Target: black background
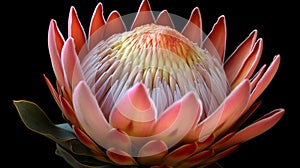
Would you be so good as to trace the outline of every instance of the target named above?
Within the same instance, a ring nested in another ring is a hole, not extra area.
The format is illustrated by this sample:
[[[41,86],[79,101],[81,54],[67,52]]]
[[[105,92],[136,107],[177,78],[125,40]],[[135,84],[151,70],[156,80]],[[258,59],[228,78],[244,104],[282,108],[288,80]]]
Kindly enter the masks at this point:
[[[12,100],[26,99],[37,103],[45,110],[53,122],[62,123],[61,115],[43,79],[42,74],[46,74],[54,82],[54,78],[47,46],[47,39],[48,27],[51,19],[55,19],[63,35],[67,38],[67,20],[70,8],[73,4],[76,9],[83,27],[87,30],[93,11],[97,3],[103,2],[105,19],[112,10],[117,10],[123,15],[135,12],[139,9],[140,0],[104,0],[100,1],[94,0],[50,0],[44,1],[31,2],[25,1],[9,4],[9,9],[3,16],[2,32],[5,46],[2,50],[2,63],[1,68],[2,74],[2,89],[0,109],[3,123],[2,130],[2,138],[5,142],[1,145],[6,149],[1,154],[8,158],[1,162],[11,166],[34,167],[69,167],[61,157],[54,155],[55,143],[43,136],[35,133],[27,129],[20,119],[14,106]],[[276,76],[260,98],[264,103],[254,115],[260,116],[276,108],[286,108],[286,113],[278,124],[263,134],[245,143],[237,151],[219,161],[224,168],[243,167],[254,167],[258,168],[269,167],[297,167],[298,160],[294,159],[298,155],[298,123],[293,121],[297,117],[299,110],[294,108],[299,100],[297,82],[299,75],[298,66],[295,65],[300,53],[296,52],[299,47],[299,35],[296,25],[298,21],[297,16],[296,5],[288,1],[264,2],[260,0],[229,2],[230,1],[192,0],[177,1],[165,0],[156,1],[150,0],[152,10],[159,11],[166,9],[170,12],[188,19],[193,8],[198,6],[201,12],[204,32],[208,33],[220,15],[225,15],[227,26],[227,56],[244,40],[252,30],[258,29],[258,36],[264,39],[264,49],[260,64],[269,64],[277,53],[281,55],[281,63]],[[6,119],[12,116],[13,120]],[[11,133],[13,127],[13,136]]]

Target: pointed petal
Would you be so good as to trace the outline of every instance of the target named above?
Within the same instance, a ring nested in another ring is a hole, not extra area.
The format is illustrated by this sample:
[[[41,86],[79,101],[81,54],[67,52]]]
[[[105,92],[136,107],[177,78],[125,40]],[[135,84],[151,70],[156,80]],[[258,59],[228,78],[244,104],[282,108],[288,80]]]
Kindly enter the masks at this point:
[[[275,56],[271,64],[268,68],[264,74],[258,82],[251,94],[250,97],[249,104],[248,102],[248,107],[250,107],[259,96],[265,89],[269,84],[273,78],[277,71],[279,66],[280,60],[280,55],[276,55],[278,56]]]
[[[109,148],[106,153],[110,160],[111,160],[119,165],[137,165],[137,164],[133,157],[127,153],[118,149],[113,148]]]
[[[76,126],[77,126],[81,125],[79,124],[77,118],[75,114],[72,106],[71,105],[64,97],[60,96],[59,97],[60,103],[62,107],[62,110],[64,115],[70,123],[71,123]]]
[[[229,57],[226,61],[224,65],[224,69],[228,80],[231,84],[236,75],[239,69],[241,68],[242,64],[246,58],[250,53],[256,40],[257,36],[257,30],[253,30],[249,35],[236,49]]]
[[[212,149],[208,150],[202,151],[185,160],[178,166],[176,166],[181,168],[181,167],[185,168],[186,167],[188,168],[193,167],[201,163],[202,162],[203,162],[214,155],[215,153]]]
[[[115,148],[123,151],[127,153],[131,153],[131,141],[128,135],[124,132],[120,130],[114,128],[110,130],[105,137],[106,141],[106,148]]]
[[[106,22],[103,15],[103,7],[102,3],[98,3],[96,7],[92,16],[92,18],[90,23],[89,32],[89,49],[91,49],[100,41],[104,39],[104,35],[105,27]]]
[[[82,130],[77,127],[76,127],[73,125],[72,127],[76,136],[79,140],[82,143],[86,146],[99,154],[105,155],[104,154],[104,152],[99,148],[97,144],[95,144],[93,140],[91,140],[89,136],[85,134]]]
[[[64,78],[64,76],[61,64],[61,51],[64,44],[64,40],[61,34],[61,33],[57,27],[56,21],[55,20],[51,20],[49,27],[48,34],[48,45],[51,61],[54,73],[59,84],[62,85],[65,83]]]
[[[233,121],[238,117],[235,116],[239,116],[244,109],[247,104],[249,99],[250,89],[250,84],[248,80],[244,80],[231,92],[223,102],[216,110],[214,113],[200,123],[199,126],[201,129],[200,136],[199,134],[199,139],[201,139],[201,137],[206,136],[212,134],[215,130],[217,128],[224,124],[225,122],[231,125]]]
[[[211,146],[211,148],[215,150],[216,152],[220,152],[218,150],[221,145],[222,145],[235,135],[235,132],[232,132],[227,134],[224,136],[220,138],[222,139],[220,139]]]
[[[61,106],[58,94],[54,87],[53,86],[50,81],[46,76],[45,73],[43,76],[47,86],[48,86],[49,89],[52,95],[52,96],[57,104],[58,104],[61,109]]]
[[[198,118],[194,123],[192,126],[192,128],[181,141],[183,143],[191,143],[196,141],[199,140],[199,134],[201,129],[198,128],[198,125],[202,116],[203,112],[203,106],[201,100],[198,101],[198,102],[200,106],[199,107],[199,116],[196,118]]]
[[[168,151],[168,147],[167,146],[163,141],[157,140],[153,140],[144,145],[140,150],[138,154],[138,161],[143,165],[155,165],[159,164],[162,160],[162,158],[166,155]]]
[[[170,147],[182,140],[193,127],[195,122],[199,120],[200,109],[200,105],[198,101],[193,92],[189,92],[191,93],[186,94],[183,98],[176,102],[167,109],[165,111],[160,117],[157,122],[153,130],[154,132],[153,134],[155,139],[157,138],[162,140]]]
[[[212,55],[218,57],[218,58],[222,64],[224,61],[225,52],[226,46],[226,42],[227,34],[225,16],[223,15],[219,17],[217,21],[214,25],[211,31],[207,36],[203,43],[202,49],[207,49],[211,54]]]
[[[101,145],[105,145],[105,142],[104,135],[106,135],[110,129],[110,127],[101,110],[98,105],[97,101],[91,91],[87,85],[84,81],[80,81],[74,90],[73,95],[73,100],[74,110],[78,120],[81,125],[81,126],[88,135],[90,137],[98,144]]]
[[[216,162],[217,161],[222,158],[223,158],[233,152],[240,147],[240,144],[235,144],[237,145],[232,146],[225,150],[216,154],[213,158],[212,156],[209,160],[207,160],[204,166],[205,168],[205,165],[209,165]]]
[[[189,157],[195,153],[197,151],[198,147],[196,143],[192,143],[190,144],[186,144],[176,149],[167,155],[163,160],[164,160],[162,164],[163,165],[175,166],[181,161]]]
[[[205,149],[209,146],[214,142],[216,137],[214,136],[216,135],[212,134],[210,135],[203,140],[200,141],[199,139],[197,142],[197,147],[198,145],[197,152],[199,152]]]
[[[124,131],[130,135],[135,136],[142,137],[146,136],[150,133],[150,129],[156,121],[156,111],[155,106],[151,100],[144,85],[142,83],[138,83],[129,90],[127,92],[120,100],[112,111],[110,117],[110,122],[112,126],[119,129]]]
[[[174,28],[174,25],[170,16],[167,10],[163,10],[158,16],[156,22],[157,25],[170,26],[168,27]]]
[[[262,101],[259,101],[254,104],[245,112],[244,113],[238,120],[231,129],[233,131],[234,131],[238,130],[245,121],[255,112],[262,103]]]
[[[188,38],[199,46],[201,46],[202,38],[202,23],[200,11],[198,7],[194,8],[189,19],[189,20],[185,26],[182,31],[182,34]]]
[[[281,119],[285,111],[284,109],[277,109],[265,115],[257,121],[236,133],[235,135],[221,146],[220,146],[219,150],[221,150],[230,146],[237,144],[242,143],[259,135],[270,129],[272,127]]]
[[[108,38],[114,34],[121,33],[125,31],[126,31],[126,29],[122,19],[120,15],[117,11],[112,11],[108,17],[106,25],[104,39],[106,39]]]
[[[152,13],[150,5],[148,1],[149,0],[143,0],[140,6],[137,14],[133,23],[131,27],[131,30],[133,30],[133,29],[142,25],[153,23],[154,23],[154,17]]]
[[[86,36],[83,28],[80,22],[76,11],[74,7],[72,6],[70,10],[68,21],[68,37],[70,37],[74,38],[75,45],[76,51],[78,55],[85,55],[85,54],[87,51],[86,40]],[[82,60],[82,58],[79,59]]]
[[[261,57],[263,46],[262,39],[259,39],[255,45],[249,56],[246,59],[241,68],[238,72],[236,77],[234,79],[231,84],[232,89],[233,88],[241,81],[246,78],[248,78],[249,79],[253,73]]]
[[[83,74],[82,74],[79,60],[77,54],[75,50],[75,46],[73,38],[68,38],[63,47],[62,52],[62,64],[63,70],[65,74],[66,80],[71,88],[69,88],[67,89],[71,89],[73,88],[77,85],[79,81],[83,80]],[[68,85],[66,86],[68,87]]]
[[[266,65],[264,64],[254,76],[250,79],[251,89],[252,91],[253,89],[257,84],[258,82],[261,78],[266,69]]]

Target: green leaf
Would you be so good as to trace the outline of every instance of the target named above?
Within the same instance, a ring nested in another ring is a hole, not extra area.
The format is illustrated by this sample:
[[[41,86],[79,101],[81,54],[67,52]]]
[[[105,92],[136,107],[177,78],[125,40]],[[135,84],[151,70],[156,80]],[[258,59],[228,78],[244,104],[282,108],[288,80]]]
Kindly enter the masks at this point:
[[[84,158],[90,163],[96,164],[103,163],[100,161],[95,159],[92,154],[90,149],[81,143],[77,138],[73,132],[73,130],[68,123],[58,124],[55,125],[48,117],[44,111],[36,104],[29,101],[22,100],[18,101],[13,101],[21,118],[26,127],[35,132],[45,136],[56,142],[60,148],[65,148],[58,150],[61,156],[65,156],[61,154],[67,153],[68,155],[75,156],[81,160]],[[70,151],[73,155],[69,154]],[[78,160],[77,162],[81,163]],[[65,151],[68,150],[69,152]],[[66,154],[67,159],[68,158]]]
[[[21,118],[26,127],[33,131],[43,135],[55,141],[59,142],[68,140],[76,138],[76,137],[73,132],[68,129],[64,126],[64,127],[60,126],[56,126],[48,117],[45,113],[39,106],[32,102],[24,100],[20,100],[18,101],[14,101],[14,103]]]
[[[82,156],[78,155],[73,155],[66,150],[64,148],[57,144],[56,147],[57,147],[56,152],[56,154],[64,158],[66,162],[70,164],[72,167],[81,168],[116,168],[116,166],[114,166],[108,163],[104,162],[102,162],[91,157]]]

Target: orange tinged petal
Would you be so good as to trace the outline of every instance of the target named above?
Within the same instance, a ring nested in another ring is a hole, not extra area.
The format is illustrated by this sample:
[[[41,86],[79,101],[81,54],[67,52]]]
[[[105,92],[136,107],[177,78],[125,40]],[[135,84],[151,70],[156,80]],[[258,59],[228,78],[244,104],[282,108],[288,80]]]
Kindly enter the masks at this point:
[[[105,32],[104,39],[106,39],[113,35],[114,34],[121,33],[127,30],[126,29],[126,28],[120,15],[117,11],[112,11],[108,17],[105,29]]]
[[[246,58],[250,53],[255,43],[257,36],[257,30],[253,30],[249,35],[236,49],[229,57],[226,61],[224,65],[224,69],[228,79],[229,83],[232,83],[233,80],[236,76],[238,71],[241,67],[243,63]]]
[[[103,155],[104,155],[104,152],[97,146],[98,145],[94,143],[94,141],[89,138],[90,137],[86,135],[82,130],[77,127],[73,125],[72,127],[77,137],[80,141],[81,142],[85,145],[99,154],[99,153]]]
[[[133,30],[133,29],[142,25],[153,23],[154,23],[154,19],[149,2],[147,1],[149,0],[143,0],[139,8],[138,12],[134,21],[131,27],[131,30]]]
[[[197,150],[197,152],[199,152],[205,149],[212,144],[215,140],[215,136],[216,135],[212,134],[210,135],[203,140],[199,141],[201,140],[199,140],[196,142],[198,147]]]
[[[214,113],[200,123],[198,127],[200,127],[201,131],[199,137],[201,140],[201,137],[209,135],[215,131],[215,129],[226,123],[227,126],[232,125],[235,120],[241,115],[247,104],[249,99],[250,89],[250,84],[248,80],[244,80],[232,91]]]
[[[53,86],[50,81],[46,76],[45,73],[43,76],[47,86],[48,86],[49,89],[52,95],[52,96],[56,102],[59,106],[61,109],[61,106],[58,93]]]
[[[194,8],[189,19],[189,20],[185,26],[182,31],[182,34],[188,38],[192,41],[200,46],[202,41],[202,23],[200,11],[198,7]]]
[[[193,167],[201,163],[202,162],[203,162],[214,155],[215,153],[212,149],[208,150],[202,151],[183,161],[182,162],[181,164],[176,167],[183,168],[188,168]]]
[[[219,148],[219,150],[221,150],[230,146],[237,144],[242,143],[259,135],[263,133],[275,125],[282,117],[285,111],[284,109],[276,109],[260,118],[259,120],[250,125],[236,133],[232,138],[227,141],[222,145]]]
[[[253,73],[256,67],[257,66],[261,56],[263,47],[262,39],[259,39],[256,44],[255,44],[253,49],[250,54],[246,59],[241,68],[238,72],[238,73],[235,79],[232,81],[231,86],[233,88],[241,81],[246,78],[249,79]]]
[[[64,115],[67,119],[69,122],[78,127],[81,125],[79,124],[75,114],[72,106],[64,97],[60,96],[59,97],[60,103],[62,107],[62,110]]]
[[[210,148],[214,149],[216,152],[220,152],[216,150],[231,138],[235,135],[235,132],[230,132],[232,133],[229,133],[224,136],[212,145]]]
[[[250,80],[251,89],[252,91],[254,87],[255,87],[262,76],[266,69],[266,65],[264,64],[259,70]]]
[[[225,150],[216,154],[216,155],[207,160],[206,163],[203,164],[205,164],[204,167],[210,164],[214,163],[218,160],[228,155],[233,152],[240,147],[240,144],[235,144],[237,145],[232,146]]]
[[[137,165],[136,161],[132,157],[132,156],[125,152],[121,150],[114,148],[109,148],[106,153],[110,160],[111,160],[116,163],[120,165]]]
[[[167,10],[163,10],[158,16],[156,22],[156,24],[161,25],[168,26],[172,28],[174,28],[174,25],[172,20]]]
[[[86,40],[86,36],[83,28],[80,22],[76,11],[74,7],[72,6],[70,10],[68,21],[68,37],[70,37],[74,38],[75,46],[77,54],[80,56],[80,60],[82,60],[82,58],[87,52]]]
[[[265,89],[269,84],[275,75],[278,69],[280,61],[280,55],[276,55],[278,56],[275,56],[271,64],[268,68],[264,74],[260,79],[252,92],[250,96],[250,99],[248,105],[249,108],[260,95]]]
[[[225,16],[223,15],[219,17],[217,21],[214,25],[211,31],[204,40],[202,48],[205,49],[207,49],[210,53],[212,55],[217,57],[220,61],[222,64],[224,61],[224,60],[226,45],[227,34]]]
[[[176,149],[167,155],[163,160],[164,160],[162,164],[164,165],[175,166],[181,161],[189,157],[195,153],[196,152],[197,152],[198,147],[196,143],[192,143],[190,144],[186,144]]]
[[[105,26],[106,22],[103,15],[103,7],[102,3],[98,3],[96,7],[92,16],[91,23],[90,21],[89,34],[89,49],[92,49],[98,42],[102,40],[104,36]]]

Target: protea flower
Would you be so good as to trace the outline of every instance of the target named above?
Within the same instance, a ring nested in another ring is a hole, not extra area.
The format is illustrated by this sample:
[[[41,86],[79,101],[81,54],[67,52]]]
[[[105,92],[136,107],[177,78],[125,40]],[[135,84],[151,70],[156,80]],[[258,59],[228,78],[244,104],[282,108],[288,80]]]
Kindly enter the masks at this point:
[[[206,37],[202,31],[201,17],[199,8],[195,7],[183,30],[176,30],[169,13],[164,9],[155,19],[147,0],[143,0],[131,26],[128,31],[118,11],[113,11],[105,21],[103,14],[103,7],[101,3],[96,6],[91,20],[88,34],[84,31],[74,6],[70,8],[68,27],[68,37],[65,39],[58,28],[55,20],[50,20],[48,43],[53,69],[57,80],[56,89],[45,75],[44,78],[54,98],[61,110],[66,123],[60,124],[53,124],[36,104],[28,101],[14,101],[24,122],[29,128],[55,141],[57,145],[57,154],[61,156],[71,165],[75,167],[100,167],[104,165],[111,167],[205,167],[210,165],[234,151],[243,143],[265,132],[277,123],[284,114],[284,109],[276,109],[258,119],[248,126],[243,124],[261,104],[257,99],[269,84],[278,69],[280,61],[280,55],[275,56],[268,68],[265,64],[257,72],[256,68],[262,55],[263,42],[261,38],[257,39],[257,30],[253,30],[231,55],[225,57],[226,41],[226,23],[225,16],[221,15]]]

